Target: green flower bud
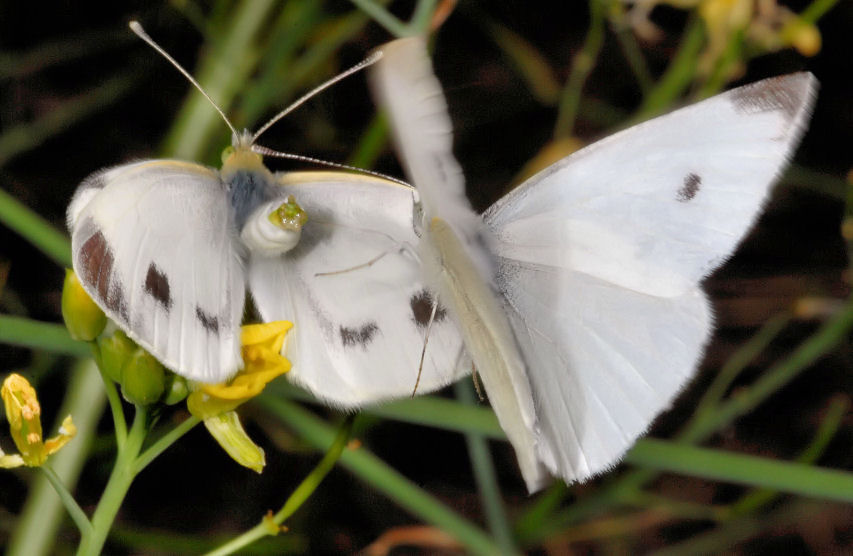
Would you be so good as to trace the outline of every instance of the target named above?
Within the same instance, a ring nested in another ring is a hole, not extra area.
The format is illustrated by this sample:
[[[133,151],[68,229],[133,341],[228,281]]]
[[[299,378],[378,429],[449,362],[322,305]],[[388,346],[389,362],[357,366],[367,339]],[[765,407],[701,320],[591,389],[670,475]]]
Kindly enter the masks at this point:
[[[121,387],[123,396],[127,401],[136,405],[149,405],[158,401],[164,393],[166,385],[166,375],[164,367],[152,355],[142,348],[137,348],[123,366],[121,373]]]
[[[257,472],[261,473],[265,464],[265,457],[263,449],[258,446],[248,437],[239,420],[237,413],[233,411],[228,411],[215,416],[203,419],[205,426],[209,432],[220,445],[236,462]]]
[[[84,341],[92,341],[102,332],[106,324],[106,316],[85,291],[73,270],[66,269],[61,301],[62,314],[67,328],[72,338]]]
[[[173,405],[182,401],[188,396],[189,390],[186,379],[172,372],[167,372],[166,379],[165,393],[162,402],[167,405]]]
[[[103,335],[97,339],[97,345],[99,353],[97,360],[99,366],[102,372],[109,378],[118,383],[122,382],[122,369],[127,361],[130,359],[138,347],[122,330],[117,330],[111,336]]]

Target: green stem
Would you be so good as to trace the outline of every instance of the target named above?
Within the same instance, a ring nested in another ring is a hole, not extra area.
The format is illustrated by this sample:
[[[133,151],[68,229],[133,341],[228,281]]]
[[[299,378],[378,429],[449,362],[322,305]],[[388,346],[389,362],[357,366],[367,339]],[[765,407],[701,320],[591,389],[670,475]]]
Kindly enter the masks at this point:
[[[31,209],[5,191],[0,190],[0,221],[23,237],[58,264],[62,266],[71,266],[70,243],[67,236]]]
[[[590,16],[590,27],[583,46],[573,59],[572,69],[561,97],[554,133],[555,138],[563,138],[572,136],[573,129],[581,99],[583,87],[596,62],[604,41],[605,23],[605,11],[609,0],[589,0]]]
[[[340,457],[349,439],[353,426],[354,416],[349,416],[341,426],[336,437],[331,446],[318,464],[312,471],[296,488],[280,510],[272,518],[266,517],[256,526],[213,551],[209,552],[207,556],[219,556],[231,554],[266,536],[277,534],[282,523],[296,511],[311,495],[331,470]]]
[[[114,467],[91,522],[93,530],[91,535],[84,535],[77,553],[80,556],[97,555],[101,553],[114,520],[130,486],[136,475],[136,461],[148,431],[149,421],[149,412],[143,407],[137,405],[135,417],[124,446],[119,449]]]
[[[395,37],[403,37],[411,35],[410,26],[400,20],[389,12],[382,6],[371,0],[349,0],[356,6],[384,28]]]
[[[680,43],[679,49],[666,71],[655,87],[645,96],[643,102],[632,121],[643,120],[658,114],[671,105],[674,100],[678,98],[691,83],[696,70],[696,59],[705,43],[705,33],[702,21],[698,17],[694,17],[690,22]]]
[[[92,526],[88,518],[76,501],[71,493],[67,489],[60,478],[48,464],[39,467],[51,484],[83,537],[92,534]]]
[[[106,376],[101,372],[105,391],[110,407],[113,420],[117,448],[121,450],[127,439],[128,430],[121,399],[115,384],[109,377]]]
[[[743,369],[751,362],[772,342],[791,320],[791,316],[788,312],[770,318],[756,334],[755,334],[730,357],[725,362],[712,383],[706,390],[696,407],[691,418],[686,427],[690,427],[692,423],[703,418],[716,410],[720,402],[731,385]]]
[[[473,432],[466,432],[465,438],[475,478],[489,529],[501,550],[501,554],[513,554],[518,553],[512,534],[512,528],[507,518],[487,440],[483,435]],[[454,389],[457,399],[467,405],[474,405],[475,401],[470,382],[460,381],[455,384]]]
[[[63,325],[32,320],[27,318],[8,315],[0,315],[0,343],[3,343],[81,357],[90,357],[91,353],[89,346],[85,343],[74,340],[70,337],[67,328]]]
[[[816,468],[808,464],[779,461],[750,455],[738,454],[651,439],[638,443],[630,453],[630,463],[652,467],[658,470],[746,485],[766,487],[794,494],[849,503],[853,502],[853,474],[833,469]]]
[[[135,472],[138,474],[152,461],[175,442],[201,422],[201,419],[195,416],[190,416],[155,442],[142,453],[137,459],[135,463]]]

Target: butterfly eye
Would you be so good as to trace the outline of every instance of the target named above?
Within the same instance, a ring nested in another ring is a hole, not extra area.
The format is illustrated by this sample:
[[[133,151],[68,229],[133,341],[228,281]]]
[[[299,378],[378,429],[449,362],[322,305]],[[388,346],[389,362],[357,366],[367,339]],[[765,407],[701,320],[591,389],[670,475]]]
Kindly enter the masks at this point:
[[[228,146],[222,151],[221,158],[223,164],[225,164],[228,158],[234,154],[235,150],[236,149],[232,146]]]

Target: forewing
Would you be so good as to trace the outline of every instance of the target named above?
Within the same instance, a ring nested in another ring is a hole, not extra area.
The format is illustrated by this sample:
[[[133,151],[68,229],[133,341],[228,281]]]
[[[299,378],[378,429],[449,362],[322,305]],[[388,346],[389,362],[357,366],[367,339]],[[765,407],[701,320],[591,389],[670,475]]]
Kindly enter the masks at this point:
[[[188,378],[204,382],[219,382],[234,374],[242,364],[239,354],[239,327],[245,292],[244,272],[223,185],[216,172],[198,165],[179,161],[150,160],[115,167],[92,175],[80,185],[69,207],[68,222],[72,237],[73,265],[85,289],[110,318],[169,368]]]
[[[250,290],[263,320],[290,320],[295,324],[287,339],[287,355],[294,365],[287,377],[325,401],[341,407],[356,407],[380,400],[410,395],[432,391],[471,371],[461,364],[462,344],[460,333],[439,304],[429,334],[422,372],[418,383],[418,368],[434,297],[424,284],[413,245],[417,240],[412,225],[412,189],[382,180],[332,172],[278,174],[283,195],[292,195],[309,216],[297,247],[280,257],[266,258],[252,255],[249,273]]]
[[[489,209],[484,218],[499,240],[499,253],[510,259],[535,263],[545,261],[554,266],[583,272],[636,291],[665,296],[680,296],[722,263],[752,226],[769,191],[804,129],[816,88],[815,78],[806,72],[758,81],[613,135],[566,158],[529,179]]]

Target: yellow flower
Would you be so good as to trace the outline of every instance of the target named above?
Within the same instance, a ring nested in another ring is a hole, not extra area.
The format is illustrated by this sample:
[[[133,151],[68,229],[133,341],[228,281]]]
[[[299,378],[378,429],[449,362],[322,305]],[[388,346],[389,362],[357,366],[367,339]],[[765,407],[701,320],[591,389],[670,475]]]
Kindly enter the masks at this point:
[[[293,324],[284,320],[270,323],[247,325],[242,326],[241,344],[244,367],[230,382],[201,386],[187,397],[187,406],[192,414],[203,419],[206,428],[223,449],[238,463],[260,473],[265,465],[264,451],[252,441],[245,432],[234,409],[260,393],[271,380],[290,370],[292,364],[281,354],[287,332]]]
[[[40,466],[46,461],[47,457],[62,448],[76,433],[76,429],[69,415],[65,418],[56,437],[43,441],[40,417],[40,409],[35,390],[23,376],[11,373],[5,380],[0,391],[12,437],[21,455],[6,455],[0,450],[0,467]]]
[[[205,418],[231,410],[260,393],[270,381],[290,370],[291,364],[281,353],[287,332],[293,324],[284,320],[269,323],[246,325],[242,327],[241,339],[244,368],[230,381],[223,383],[201,385],[200,389],[190,394],[187,401],[189,409],[196,416]]]

